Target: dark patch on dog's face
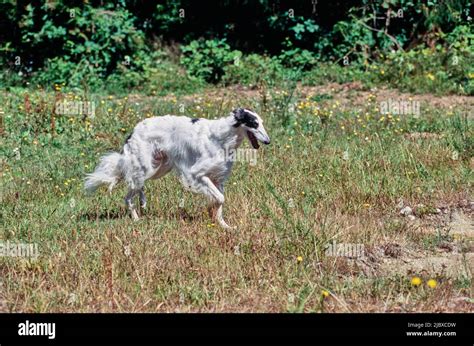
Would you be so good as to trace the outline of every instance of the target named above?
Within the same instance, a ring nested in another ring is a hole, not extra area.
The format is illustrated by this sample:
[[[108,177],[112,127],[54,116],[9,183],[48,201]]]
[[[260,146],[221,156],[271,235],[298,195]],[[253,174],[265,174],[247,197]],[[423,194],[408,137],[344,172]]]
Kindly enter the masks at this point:
[[[199,118],[195,118],[191,119],[191,122],[194,124],[200,120]]]
[[[240,108],[237,109],[233,111],[233,112],[236,123],[232,126],[237,127],[238,127],[243,124],[244,125],[249,128],[258,128],[259,125],[258,120],[253,114],[249,113],[246,109]]]

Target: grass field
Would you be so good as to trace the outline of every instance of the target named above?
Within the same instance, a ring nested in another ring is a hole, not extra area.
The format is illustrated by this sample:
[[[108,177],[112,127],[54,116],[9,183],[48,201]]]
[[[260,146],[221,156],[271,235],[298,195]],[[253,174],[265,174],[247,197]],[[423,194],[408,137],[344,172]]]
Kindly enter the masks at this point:
[[[63,92],[59,85],[56,92],[13,90],[1,93],[1,242],[39,244],[39,258],[0,257],[0,311],[53,312],[91,312],[104,311],[127,312],[209,311],[299,312],[473,311],[474,211],[473,189],[474,149],[473,97],[400,94],[390,90],[364,90],[353,84],[305,87],[288,84],[279,89],[247,90],[237,88],[209,89],[197,95],[156,97],[133,95],[124,98]],[[262,116],[273,143],[259,149],[256,165],[238,161],[226,186],[225,219],[237,229],[225,231],[212,224],[205,210],[206,200],[183,190],[173,175],[147,183],[148,208],[139,222],[132,222],[122,203],[126,188],[120,184],[110,196],[104,189],[90,198],[83,193],[83,176],[94,169],[100,155],[110,150],[118,151],[138,120],[168,113],[210,118],[224,116],[237,106],[252,108]],[[95,116],[53,115],[56,100],[95,101]],[[390,99],[419,103],[420,114],[381,114],[380,105]],[[330,255],[328,245],[341,244],[364,251],[362,255]],[[400,215],[400,209],[410,205],[414,215]]]

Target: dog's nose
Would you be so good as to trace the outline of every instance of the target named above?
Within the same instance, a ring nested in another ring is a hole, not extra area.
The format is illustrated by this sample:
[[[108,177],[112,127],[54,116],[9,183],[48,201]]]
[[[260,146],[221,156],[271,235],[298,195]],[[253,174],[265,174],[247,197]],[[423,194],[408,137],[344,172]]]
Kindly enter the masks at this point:
[[[270,144],[270,139],[269,139],[265,141],[264,142],[265,146],[266,145]]]

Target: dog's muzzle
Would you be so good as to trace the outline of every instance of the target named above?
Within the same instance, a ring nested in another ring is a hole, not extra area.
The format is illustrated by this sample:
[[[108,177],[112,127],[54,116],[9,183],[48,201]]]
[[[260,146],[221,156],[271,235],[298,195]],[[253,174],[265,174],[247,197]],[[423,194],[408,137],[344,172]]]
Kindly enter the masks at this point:
[[[258,142],[260,141],[261,142],[267,145],[270,144],[270,139],[267,134],[262,131],[255,132],[255,133],[251,131],[247,131],[247,136],[251,144],[254,149],[258,149],[260,147]]]

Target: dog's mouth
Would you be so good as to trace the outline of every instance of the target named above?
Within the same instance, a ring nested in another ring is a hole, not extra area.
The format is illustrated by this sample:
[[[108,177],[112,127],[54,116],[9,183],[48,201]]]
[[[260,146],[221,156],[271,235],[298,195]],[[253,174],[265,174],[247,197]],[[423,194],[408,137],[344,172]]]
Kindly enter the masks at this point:
[[[252,132],[248,131],[247,130],[247,135],[250,142],[254,149],[258,149],[259,147],[258,141],[254,134]]]

